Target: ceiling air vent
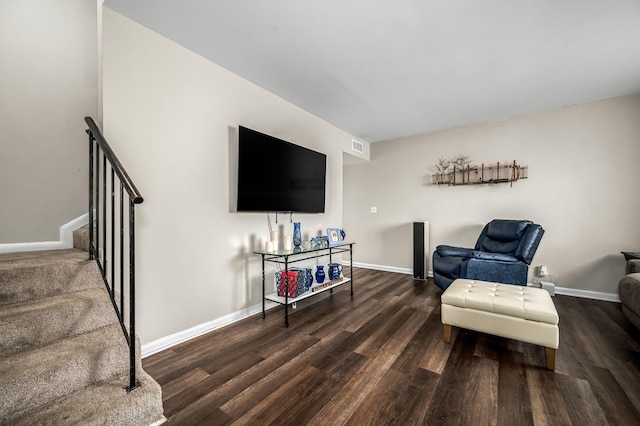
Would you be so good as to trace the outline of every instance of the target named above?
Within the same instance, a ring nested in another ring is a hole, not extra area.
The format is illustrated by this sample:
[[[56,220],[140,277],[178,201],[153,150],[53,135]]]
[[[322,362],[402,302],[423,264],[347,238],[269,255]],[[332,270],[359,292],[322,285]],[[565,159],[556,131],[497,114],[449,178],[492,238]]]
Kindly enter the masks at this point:
[[[359,153],[363,153],[363,143],[358,141],[354,139],[352,139],[352,150]]]

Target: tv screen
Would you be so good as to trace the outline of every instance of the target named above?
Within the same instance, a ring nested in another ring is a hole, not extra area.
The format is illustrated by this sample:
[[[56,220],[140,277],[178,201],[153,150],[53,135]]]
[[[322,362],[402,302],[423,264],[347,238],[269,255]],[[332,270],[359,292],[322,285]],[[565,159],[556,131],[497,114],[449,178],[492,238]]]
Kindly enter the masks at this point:
[[[240,126],[239,131],[237,212],[286,212],[323,213],[325,209],[325,201],[326,155],[262,133]]]

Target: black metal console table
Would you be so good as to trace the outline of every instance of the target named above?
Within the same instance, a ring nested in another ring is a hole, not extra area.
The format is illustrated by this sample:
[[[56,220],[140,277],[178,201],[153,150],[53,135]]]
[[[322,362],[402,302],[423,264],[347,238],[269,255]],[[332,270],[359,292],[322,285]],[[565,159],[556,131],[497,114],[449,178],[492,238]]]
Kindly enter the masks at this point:
[[[353,271],[352,248],[355,243],[349,242],[322,248],[282,250],[272,252],[262,251],[254,251],[253,253],[262,257],[262,314],[263,320],[266,316],[265,305],[265,300],[269,300],[281,304],[285,305],[285,319],[284,326],[288,327],[288,323],[289,305],[295,305],[299,301],[323,292],[328,290],[332,291],[336,287],[346,283],[350,283],[351,296],[353,296]],[[265,262],[269,262],[284,265],[285,278],[287,282],[286,288],[289,289],[288,278],[288,270],[290,264],[325,256],[329,256],[329,263],[332,263],[332,255],[347,252],[348,252],[350,257],[350,277],[342,277],[338,280],[332,281],[327,281],[321,284],[316,283],[306,292],[296,297],[288,297],[288,291],[285,291],[285,296],[278,296],[277,292],[269,294],[265,294]]]

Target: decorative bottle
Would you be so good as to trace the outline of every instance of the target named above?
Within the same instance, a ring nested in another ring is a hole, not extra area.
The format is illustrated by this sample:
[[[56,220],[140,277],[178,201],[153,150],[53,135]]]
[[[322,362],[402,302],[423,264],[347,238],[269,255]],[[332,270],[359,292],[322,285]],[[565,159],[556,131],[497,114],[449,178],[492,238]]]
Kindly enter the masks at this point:
[[[300,224],[299,222],[294,222],[293,240],[293,244],[295,247],[299,247],[301,245],[302,241],[301,233]]]
[[[315,276],[316,276],[316,282],[319,283],[319,284],[324,282],[325,278],[324,266],[322,265],[318,265],[317,268]]]

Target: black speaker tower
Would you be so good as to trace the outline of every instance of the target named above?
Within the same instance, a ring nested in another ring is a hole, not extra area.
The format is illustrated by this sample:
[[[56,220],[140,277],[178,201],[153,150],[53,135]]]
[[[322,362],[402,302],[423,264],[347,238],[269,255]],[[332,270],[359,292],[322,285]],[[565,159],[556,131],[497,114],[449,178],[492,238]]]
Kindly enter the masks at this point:
[[[428,222],[413,222],[413,279],[426,280],[427,278],[427,271],[428,239]]]

